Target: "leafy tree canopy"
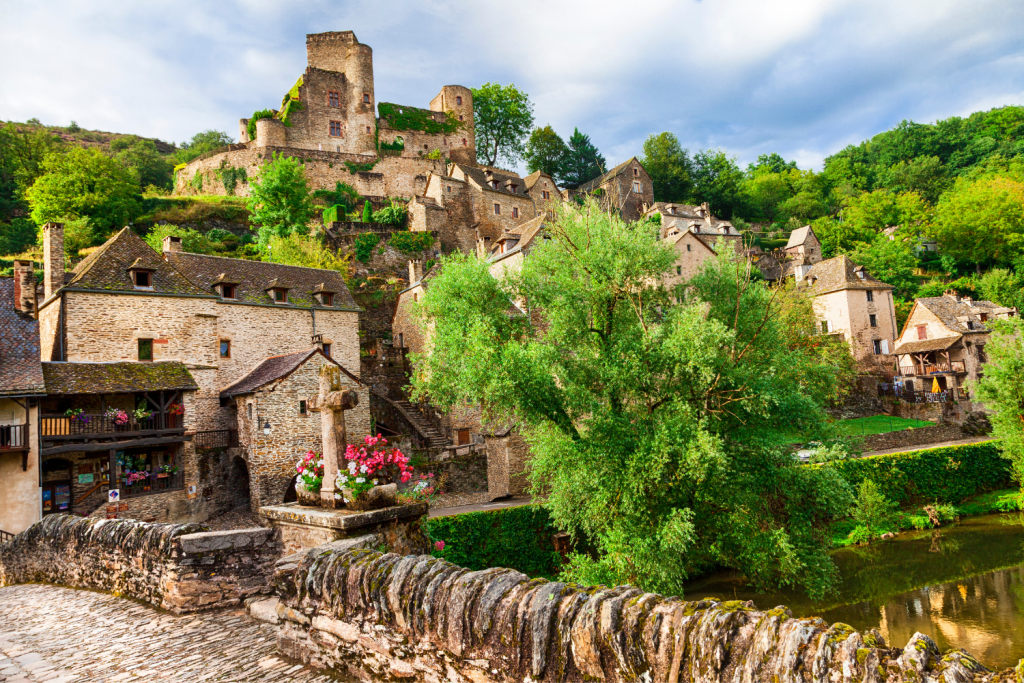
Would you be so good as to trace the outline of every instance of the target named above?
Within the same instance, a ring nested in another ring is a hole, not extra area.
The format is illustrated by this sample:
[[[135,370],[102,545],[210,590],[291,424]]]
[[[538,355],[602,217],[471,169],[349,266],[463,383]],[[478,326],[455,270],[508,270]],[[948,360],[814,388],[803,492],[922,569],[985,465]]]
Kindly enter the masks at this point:
[[[943,194],[936,208],[934,224],[928,229],[928,234],[938,242],[940,251],[966,264],[973,264],[979,273],[982,265],[1008,265],[1018,258],[1024,245],[1024,182],[1006,175],[973,179],[958,178],[951,190]]]
[[[415,391],[445,409],[471,401],[491,420],[516,419],[532,450],[531,475],[535,491],[545,494],[557,526],[593,543],[597,555],[574,554],[564,578],[588,583],[635,584],[649,590],[680,594],[685,577],[715,566],[737,567],[759,587],[798,585],[817,596],[833,587],[837,575],[826,550],[830,521],[848,510],[852,497],[848,486],[831,470],[799,467],[791,455],[771,445],[788,429],[823,430],[826,403],[840,393],[852,362],[847,346],[818,335],[809,300],[793,289],[772,289],[750,279],[747,263],[727,250],[691,282],[691,294],[680,304],[658,284],[676,257],[655,240],[656,226],[644,221],[627,224],[589,200],[582,206],[564,205],[549,227],[552,237],[532,251],[520,274],[500,283],[490,275],[485,261],[460,253],[445,258],[419,309],[433,331],[430,356],[416,358]],[[509,315],[511,298],[531,315]]]
[[[918,286],[914,271],[919,261],[914,252],[914,240],[897,236],[896,239],[891,240],[886,237],[879,237],[869,244],[861,244],[850,255],[851,260],[865,267],[874,277],[894,287],[894,296],[902,298],[913,298]]]
[[[49,154],[63,147],[62,139],[43,129],[18,127],[11,123],[0,128],[0,221],[6,221],[28,208],[23,194],[43,172],[43,160]]]
[[[172,178],[173,165],[161,155],[153,141],[135,136],[124,136],[111,142],[110,148],[116,159],[127,168],[134,169],[138,175],[140,186],[144,188],[151,185],[160,188],[170,189],[173,183]]]
[[[984,377],[975,385],[977,397],[989,409],[993,430],[993,436],[999,440],[1002,454],[1011,462],[1013,476],[1018,483],[1024,486],[1024,383],[1020,380],[1024,372],[1024,321],[1020,318],[996,321],[994,330],[985,348],[988,359],[985,366]]]
[[[561,174],[561,180],[564,186],[574,189],[587,182],[601,175],[607,170],[605,158],[600,153],[589,137],[575,128],[573,133],[568,142]]]
[[[527,94],[512,84],[506,86],[489,82],[473,90],[474,120],[477,153],[486,165],[495,165],[500,157],[512,164],[516,164],[525,152],[524,140],[530,132],[534,122],[532,106]]]
[[[263,166],[257,179],[250,181],[250,194],[247,200],[247,206],[251,214],[250,221],[258,227],[260,248],[267,248],[272,236],[285,237],[292,234],[305,235],[309,233],[309,222],[315,214],[303,165],[297,159],[276,153],[272,161]]]
[[[234,139],[224,132],[211,129],[195,134],[189,141],[182,143],[174,155],[176,163],[186,163],[205,153],[233,143]]]
[[[38,224],[75,218],[88,218],[96,229],[105,233],[126,225],[141,213],[139,185],[137,172],[95,149],[73,147],[65,151],[50,153],[44,158],[42,166],[43,172],[25,194],[31,207],[31,217]]]
[[[528,139],[524,155],[527,171],[531,173],[541,171],[555,178],[560,178],[567,147],[562,138],[548,125],[542,128],[535,128]]]
[[[709,203],[712,213],[723,218],[729,218],[743,206],[744,194],[742,186],[744,175],[737,165],[736,160],[721,150],[700,150],[694,157],[694,169],[693,173],[694,185],[693,194],[698,201]]]
[[[693,190],[692,165],[688,151],[682,148],[677,137],[671,131],[649,136],[644,142],[641,162],[652,179],[654,201],[679,203],[688,201]]]
[[[762,154],[758,156],[756,163],[752,163],[748,165],[747,173],[752,175],[759,170],[780,174],[790,170],[797,170],[797,163],[794,161],[787,162],[780,154],[774,152],[770,154]]]

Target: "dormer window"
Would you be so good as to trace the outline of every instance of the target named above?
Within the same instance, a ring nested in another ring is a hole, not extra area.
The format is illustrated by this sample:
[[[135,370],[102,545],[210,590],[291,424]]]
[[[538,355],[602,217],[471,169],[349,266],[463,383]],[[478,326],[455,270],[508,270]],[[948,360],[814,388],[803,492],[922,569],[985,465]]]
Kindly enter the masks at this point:
[[[321,292],[318,296],[318,300],[322,306],[333,306],[333,293],[329,292]]]
[[[982,323],[987,322],[988,318],[988,314],[983,312],[979,314],[979,316]]]
[[[220,293],[222,298],[227,299],[236,299],[236,286],[233,284],[220,284]]]
[[[274,288],[270,290],[270,294],[272,299],[275,303],[287,303],[287,289],[283,288]]]
[[[152,289],[152,275],[151,271],[145,270],[134,270],[132,273],[133,284],[136,289]]]

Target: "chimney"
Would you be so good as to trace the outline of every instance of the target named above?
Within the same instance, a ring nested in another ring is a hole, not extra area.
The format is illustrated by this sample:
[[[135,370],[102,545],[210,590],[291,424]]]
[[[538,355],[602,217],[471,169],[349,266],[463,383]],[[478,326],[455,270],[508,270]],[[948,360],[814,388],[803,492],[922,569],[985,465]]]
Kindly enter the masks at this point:
[[[63,223],[48,222],[43,227],[44,275],[44,296],[47,300],[64,285],[64,265],[65,264]]]
[[[324,345],[322,333],[314,333],[311,338],[314,348],[323,352]]]
[[[421,280],[423,275],[422,268],[423,263],[421,259],[410,259],[408,263],[409,271],[409,283],[410,285]]]
[[[37,317],[37,309],[36,286],[32,261],[14,260],[14,299],[16,310]]]
[[[170,235],[163,238],[162,247],[163,252],[183,252],[181,237],[171,236]]]

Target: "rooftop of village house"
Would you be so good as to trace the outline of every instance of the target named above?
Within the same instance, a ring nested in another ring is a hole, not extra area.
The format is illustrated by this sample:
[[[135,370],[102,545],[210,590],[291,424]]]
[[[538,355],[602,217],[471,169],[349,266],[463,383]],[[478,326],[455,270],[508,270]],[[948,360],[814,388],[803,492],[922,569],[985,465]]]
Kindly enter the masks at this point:
[[[319,347],[296,352],[269,357],[263,361],[245,376],[220,392],[220,396],[224,398],[251,393],[273,382],[286,378],[313,357],[318,354],[340,368],[343,373],[357,385],[362,384],[359,380],[336,361],[323,353]]]
[[[813,265],[804,278],[814,291],[816,295],[826,294],[831,292],[852,289],[877,290],[893,290],[892,286],[881,281],[874,277],[862,266],[857,266],[847,255],[842,255],[818,263]]]
[[[15,295],[15,279],[11,277],[0,277],[0,338],[3,342],[0,346],[0,396],[35,394],[45,393],[44,382],[40,360],[40,346],[39,323],[31,314],[18,310]]]

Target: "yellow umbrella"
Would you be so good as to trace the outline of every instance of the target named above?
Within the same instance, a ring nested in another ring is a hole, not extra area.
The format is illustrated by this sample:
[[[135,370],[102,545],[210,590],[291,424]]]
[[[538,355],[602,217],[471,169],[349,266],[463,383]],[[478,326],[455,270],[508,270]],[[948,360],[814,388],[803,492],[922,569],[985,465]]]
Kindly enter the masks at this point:
[[[941,390],[937,378],[933,378],[932,393],[940,393]]]

